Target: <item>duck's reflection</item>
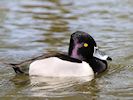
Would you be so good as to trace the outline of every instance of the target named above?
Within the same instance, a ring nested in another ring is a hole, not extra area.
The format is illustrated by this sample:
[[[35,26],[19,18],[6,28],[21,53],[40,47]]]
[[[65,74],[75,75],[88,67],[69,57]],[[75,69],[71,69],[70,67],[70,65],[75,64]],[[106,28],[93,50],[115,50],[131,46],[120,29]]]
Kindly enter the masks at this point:
[[[51,77],[41,77],[35,76],[31,77],[27,75],[16,75],[12,80],[11,78],[12,84],[13,82],[16,87],[17,88],[26,87],[22,92],[24,93],[22,94],[33,96],[50,97],[62,97],[73,96],[79,94],[86,95],[90,96],[88,95],[95,95],[93,96],[97,95],[97,92],[99,92],[97,82],[96,84],[96,80],[91,80],[93,81],[86,80],[85,76],[84,78],[73,78],[75,77],[67,78]]]

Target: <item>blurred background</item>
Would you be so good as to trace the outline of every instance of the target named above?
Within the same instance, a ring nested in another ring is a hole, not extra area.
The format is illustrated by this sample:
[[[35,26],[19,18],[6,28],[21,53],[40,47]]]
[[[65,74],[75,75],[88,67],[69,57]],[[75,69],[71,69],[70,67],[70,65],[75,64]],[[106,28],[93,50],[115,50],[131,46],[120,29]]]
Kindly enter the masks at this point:
[[[30,99],[41,100],[45,98],[47,100],[86,100],[90,99],[107,100],[121,99],[126,100],[133,99],[133,34],[133,0],[0,0],[0,92],[0,97],[4,100],[9,100],[20,99],[26,100]],[[95,39],[100,49],[105,52],[113,58],[113,61],[109,63],[109,67],[108,71],[101,76],[97,78],[90,82],[77,83],[77,82],[71,79],[66,81],[67,80],[62,80],[54,79],[52,80],[46,79],[44,84],[38,84],[31,85],[29,81],[29,77],[24,76],[16,77],[12,69],[3,64],[3,62],[12,62],[17,63],[48,52],[49,51],[63,51],[67,52],[68,48],[70,35],[77,30],[84,31],[90,33]]]

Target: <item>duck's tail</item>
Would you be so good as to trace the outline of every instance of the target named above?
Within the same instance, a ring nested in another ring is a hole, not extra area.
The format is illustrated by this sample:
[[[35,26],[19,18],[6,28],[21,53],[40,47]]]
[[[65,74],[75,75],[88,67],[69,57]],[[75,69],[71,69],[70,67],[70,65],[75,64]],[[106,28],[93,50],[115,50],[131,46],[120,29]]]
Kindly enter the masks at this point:
[[[25,73],[16,65],[18,64],[9,64],[13,66],[14,67],[12,67],[17,74],[22,73],[20,74]]]
[[[8,65],[8,66],[12,66],[12,67],[14,70],[16,74],[24,74],[24,73],[20,68],[18,65],[19,64],[8,63],[4,63]]]

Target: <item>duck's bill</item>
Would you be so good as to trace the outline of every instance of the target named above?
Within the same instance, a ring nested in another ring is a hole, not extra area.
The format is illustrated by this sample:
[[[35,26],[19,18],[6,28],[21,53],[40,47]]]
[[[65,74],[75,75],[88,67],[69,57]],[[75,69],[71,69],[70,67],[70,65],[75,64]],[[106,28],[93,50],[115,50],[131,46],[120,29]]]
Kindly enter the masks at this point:
[[[98,47],[94,47],[94,51],[93,56],[97,58],[102,60],[106,60],[107,62],[107,60],[111,61],[113,59],[107,55],[99,50]]]

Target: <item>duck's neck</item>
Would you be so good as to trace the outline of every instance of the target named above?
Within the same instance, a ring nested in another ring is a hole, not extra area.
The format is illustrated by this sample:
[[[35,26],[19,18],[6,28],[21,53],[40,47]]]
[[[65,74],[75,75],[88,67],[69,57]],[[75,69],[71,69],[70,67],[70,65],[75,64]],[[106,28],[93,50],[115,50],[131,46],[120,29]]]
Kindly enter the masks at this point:
[[[96,73],[100,73],[106,70],[107,68],[107,62],[102,60],[96,59],[98,58],[93,57],[93,58],[86,61],[88,64],[89,62],[89,64],[92,68],[95,74]]]
[[[79,56],[78,51],[79,45],[77,45],[73,48],[72,52],[70,56],[74,58],[79,59],[80,58],[80,54]]]
[[[71,57],[82,61],[83,59],[82,55],[79,53],[79,48],[83,47],[82,46],[80,43],[79,44],[77,39],[73,40],[73,38],[71,36],[70,42],[68,55]]]

